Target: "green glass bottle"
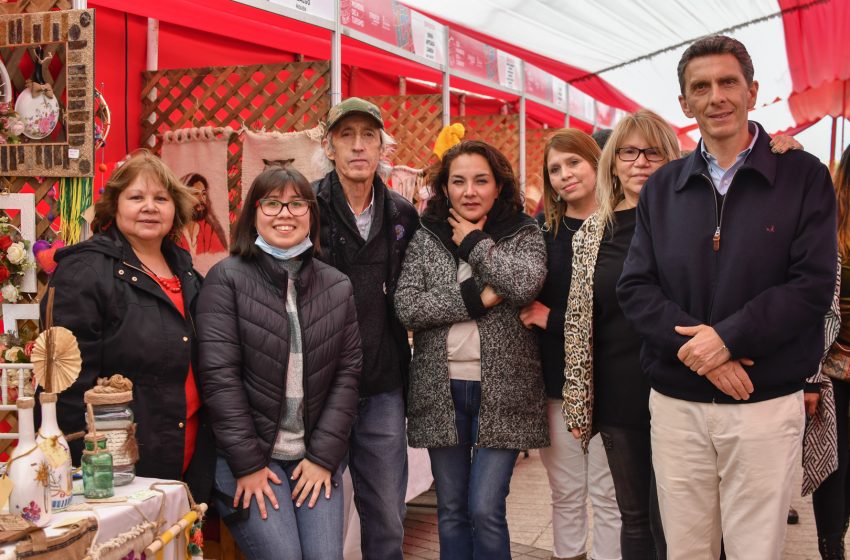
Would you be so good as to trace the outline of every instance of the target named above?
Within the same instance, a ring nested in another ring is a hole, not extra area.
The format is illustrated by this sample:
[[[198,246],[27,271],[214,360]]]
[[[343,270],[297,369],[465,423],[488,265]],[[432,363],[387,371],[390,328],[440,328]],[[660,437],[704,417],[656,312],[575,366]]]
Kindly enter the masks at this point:
[[[90,434],[85,435],[85,448],[82,458],[82,469],[84,488],[84,496],[88,499],[99,499],[108,498],[114,496],[113,473],[113,459],[106,446],[107,440],[106,436],[102,434]]]

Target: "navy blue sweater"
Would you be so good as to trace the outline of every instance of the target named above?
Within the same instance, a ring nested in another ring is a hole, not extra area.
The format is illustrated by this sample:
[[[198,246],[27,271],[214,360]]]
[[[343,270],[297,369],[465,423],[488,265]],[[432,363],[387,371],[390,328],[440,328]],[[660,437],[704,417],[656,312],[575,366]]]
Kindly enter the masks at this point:
[[[811,155],[797,150],[778,156],[770,151],[768,134],[760,127],[757,143],[730,185],[718,219],[717,203],[705,162],[698,148],[690,156],[668,164],[651,176],[640,195],[636,230],[616,292],[625,315],[644,340],[640,359],[654,389],[668,396],[698,402],[757,402],[802,390],[805,378],[815,372],[823,351],[823,320],[832,299],[837,255],[835,195],[827,168]],[[675,354],[688,339],[675,333],[675,325],[712,325],[735,358],[752,358],[756,365],[745,368],[756,388],[749,401],[735,401],[680,363]],[[719,245],[716,250],[712,240],[719,227]]]

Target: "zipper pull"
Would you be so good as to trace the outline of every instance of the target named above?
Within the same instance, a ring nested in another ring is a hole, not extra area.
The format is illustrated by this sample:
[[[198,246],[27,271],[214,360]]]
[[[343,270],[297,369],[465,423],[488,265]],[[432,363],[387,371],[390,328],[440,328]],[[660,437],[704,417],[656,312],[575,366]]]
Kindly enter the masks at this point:
[[[714,234],[712,242],[713,242],[713,249],[715,252],[719,251],[720,245],[720,227],[718,226]]]

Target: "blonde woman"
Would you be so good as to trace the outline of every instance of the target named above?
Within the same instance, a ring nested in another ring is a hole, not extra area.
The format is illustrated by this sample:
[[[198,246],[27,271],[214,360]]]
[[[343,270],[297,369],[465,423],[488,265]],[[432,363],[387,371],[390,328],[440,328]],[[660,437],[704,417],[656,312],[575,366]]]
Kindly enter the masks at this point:
[[[597,210],[587,218],[574,236],[572,274],[565,321],[566,379],[564,390],[564,410],[567,426],[587,449],[595,432],[600,431],[613,478],[622,522],[621,547],[624,560],[665,558],[666,548],[658,511],[651,462],[648,400],[650,387],[640,365],[641,339],[628,323],[618,304],[615,291],[636,225],[636,208],[641,189],[649,177],[664,164],[680,156],[677,139],[669,125],[659,115],[642,110],[623,119],[615,128],[600,157],[596,188]]]

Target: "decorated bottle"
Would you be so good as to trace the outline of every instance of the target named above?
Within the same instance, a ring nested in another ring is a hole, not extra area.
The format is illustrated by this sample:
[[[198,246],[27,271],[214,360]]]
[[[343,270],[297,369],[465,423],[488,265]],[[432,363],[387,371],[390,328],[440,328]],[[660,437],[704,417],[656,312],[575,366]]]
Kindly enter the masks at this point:
[[[70,505],[73,495],[71,470],[72,466],[69,446],[57,423],[56,410],[57,394],[44,392],[40,396],[42,415],[42,423],[36,438],[37,443],[44,453],[50,467],[49,486],[52,509],[56,512],[64,510]]]
[[[52,515],[49,481],[50,470],[46,457],[36,443],[33,414],[35,401],[31,396],[17,399],[18,427],[18,443],[7,465],[7,474],[13,485],[9,500],[9,511],[40,527],[44,527],[50,522]]]
[[[132,400],[132,382],[119,374],[107,378],[99,378],[95,387],[87,391],[84,396],[85,402],[93,407],[94,426],[97,432],[107,436],[107,448],[112,455],[114,479],[114,486],[128,485],[135,479],[135,464],[138,459],[138,449],[135,436],[134,414],[131,406]]]
[[[113,473],[113,463],[112,456],[107,449],[107,438],[104,434],[96,433],[90,433],[85,436],[85,447],[82,458],[82,471],[84,487],[84,496],[88,499],[102,499],[114,496]]]

